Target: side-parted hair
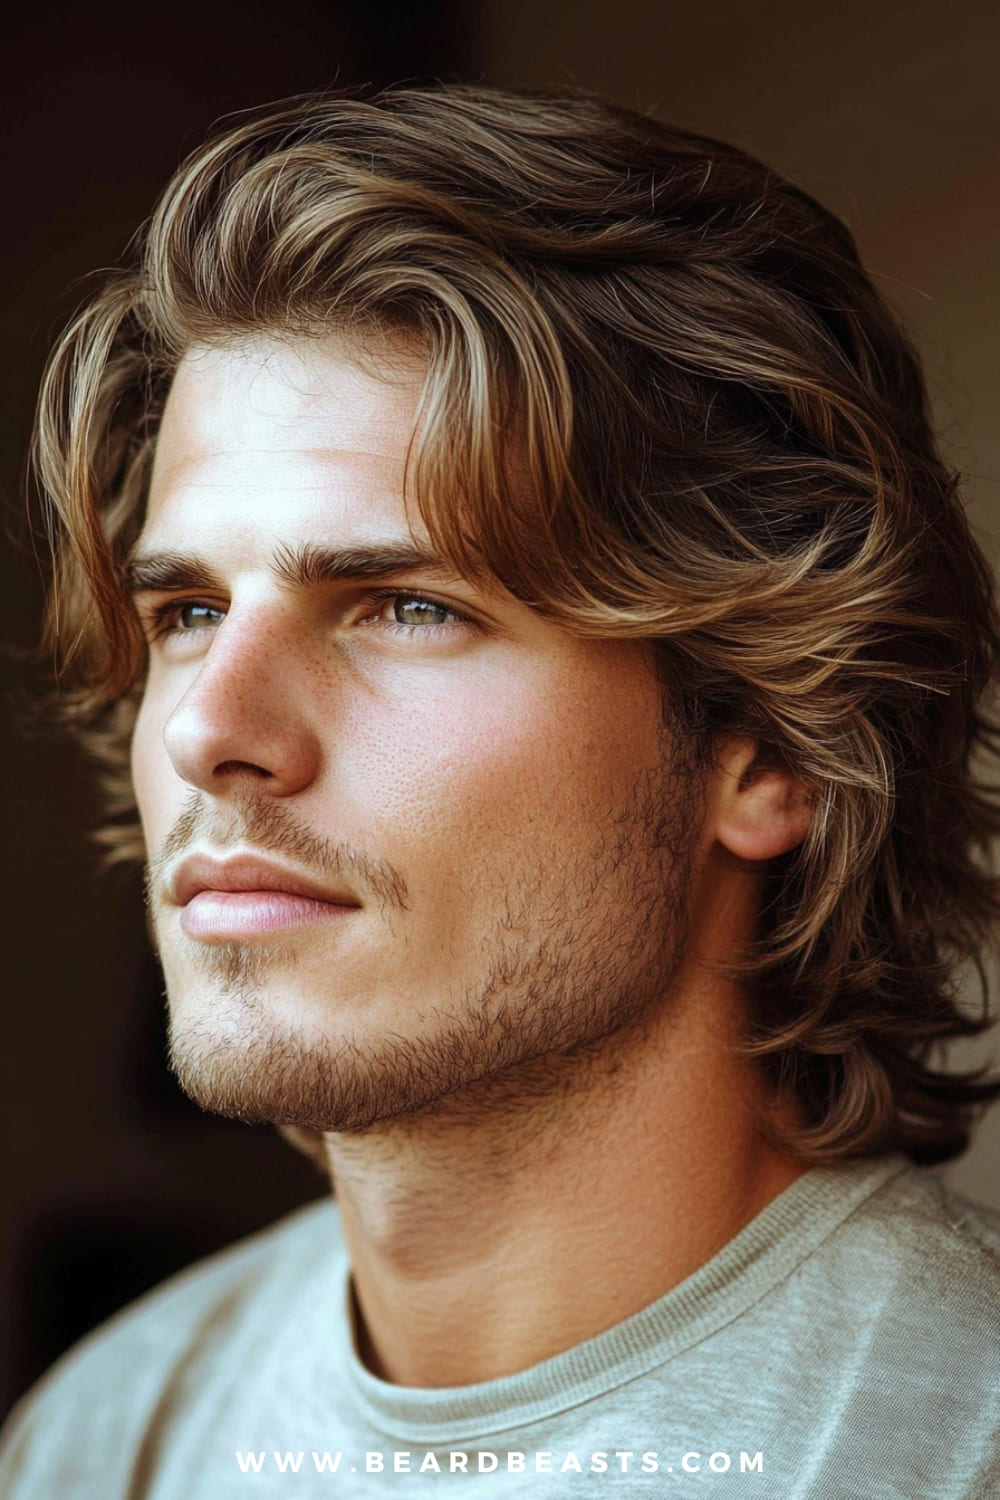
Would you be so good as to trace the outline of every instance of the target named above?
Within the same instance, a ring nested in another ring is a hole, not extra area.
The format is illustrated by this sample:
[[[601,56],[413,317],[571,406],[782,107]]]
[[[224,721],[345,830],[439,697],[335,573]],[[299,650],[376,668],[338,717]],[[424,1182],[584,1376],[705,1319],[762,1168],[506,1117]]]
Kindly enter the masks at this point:
[[[995,798],[975,779],[995,745],[979,703],[995,672],[998,640],[989,572],[932,435],[919,359],[861,267],[848,229],[806,194],[742,151],[570,90],[517,93],[450,87],[305,95],[226,122],[180,167],[122,268],[104,280],[55,348],[40,396],[34,468],[53,531],[55,559],[46,641],[59,663],[65,713],[100,755],[112,803],[106,840],[118,857],[142,857],[126,755],[145,668],[142,638],[123,587],[123,562],[140,529],[156,431],[174,369],[187,349],[261,333],[312,337],[333,331],[417,341],[430,360],[411,475],[416,503],[437,547],[464,574],[491,574],[523,601],[574,632],[655,642],[673,727],[703,757],[722,733],[753,737],[764,761],[789,767],[812,787],[817,812],[807,841],[770,871],[758,943],[744,967],[751,1001],[746,1047],[773,1081],[796,1089],[806,1120],[784,1143],[808,1162],[899,1148],[919,1161],[944,1160],[965,1148],[973,1120],[1000,1082],[945,1070],[941,1046],[990,1024],[958,998],[960,969],[981,959],[999,904],[988,855],[1000,821]]]

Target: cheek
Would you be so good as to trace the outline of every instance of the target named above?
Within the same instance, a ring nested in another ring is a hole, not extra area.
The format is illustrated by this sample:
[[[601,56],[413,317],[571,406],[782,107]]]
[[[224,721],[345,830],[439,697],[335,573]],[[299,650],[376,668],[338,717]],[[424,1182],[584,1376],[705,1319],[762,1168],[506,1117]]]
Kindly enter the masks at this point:
[[[525,747],[505,737],[503,714],[465,698],[459,706],[446,693],[421,696],[402,712],[382,712],[378,706],[356,717],[333,752],[328,781],[334,812],[340,796],[364,823],[373,843],[421,854],[426,859],[438,837],[448,841],[452,854],[460,855],[460,845],[514,777],[514,768],[525,761]]]
[[[467,682],[455,693],[440,689],[415,695],[405,712],[382,716],[377,711],[355,723],[351,750],[345,747],[340,776],[333,767],[332,786],[352,784],[350,799],[358,809],[370,809],[371,829],[384,849],[393,848],[402,861],[419,850],[422,859],[432,859],[437,846],[441,864],[460,865],[467,875],[476,864],[498,872],[496,861],[550,860],[567,843],[592,847],[592,827],[618,808],[640,765],[652,763],[659,718],[653,713],[647,727],[644,700],[640,695],[630,721],[621,723],[621,682],[615,689],[567,674],[508,681],[502,675],[486,675],[471,693]]]
[[[163,740],[163,727],[154,698],[146,693],[138,711],[131,743],[131,773],[138,809],[149,847],[155,847],[163,824],[170,820],[172,800],[176,799],[175,782]]]

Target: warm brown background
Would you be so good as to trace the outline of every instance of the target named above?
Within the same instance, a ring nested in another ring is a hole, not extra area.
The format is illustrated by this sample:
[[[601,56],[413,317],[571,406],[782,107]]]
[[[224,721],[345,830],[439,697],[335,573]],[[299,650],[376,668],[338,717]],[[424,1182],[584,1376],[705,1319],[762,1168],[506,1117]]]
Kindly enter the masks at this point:
[[[1000,18],[989,0],[813,5],[774,1],[655,5],[638,0],[424,0],[230,0],[229,4],[186,0],[153,17],[123,5],[40,5],[3,36],[3,337],[0,483],[13,510],[35,387],[48,337],[75,298],[65,290],[76,277],[115,258],[181,154],[223,112],[317,85],[438,75],[508,84],[572,81],[753,149],[848,219],[877,278],[920,338],[951,459],[968,474],[972,513],[989,540],[1000,525],[1000,439],[996,424],[1000,306]],[[68,1339],[165,1272],[323,1189],[318,1178],[268,1131],[253,1131],[202,1116],[180,1097],[162,1066],[158,980],[142,938],[141,908],[134,880],[91,879],[85,831],[93,812],[84,769],[69,750],[4,735],[0,792],[5,833],[3,921],[5,996],[0,1105],[4,1135],[3,1226],[8,1247],[8,1395],[24,1384]],[[10,549],[5,565],[1,639],[24,644],[34,638],[38,593],[29,552]],[[968,1191],[1000,1205],[1000,1112],[996,1110],[971,1154],[950,1175]],[[4,684],[25,678],[8,666]]]

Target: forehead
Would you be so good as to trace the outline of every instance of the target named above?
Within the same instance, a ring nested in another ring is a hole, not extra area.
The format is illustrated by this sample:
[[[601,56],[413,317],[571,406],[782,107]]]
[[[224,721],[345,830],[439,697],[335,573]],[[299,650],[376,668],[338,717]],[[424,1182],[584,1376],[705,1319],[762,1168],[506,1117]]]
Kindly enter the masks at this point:
[[[180,362],[166,404],[157,441],[144,537],[166,528],[205,531],[298,525],[311,529],[351,514],[355,525],[419,535],[402,499],[405,471],[426,367],[412,352],[401,348],[365,354],[342,337],[325,336],[321,339],[256,339],[190,350]]]

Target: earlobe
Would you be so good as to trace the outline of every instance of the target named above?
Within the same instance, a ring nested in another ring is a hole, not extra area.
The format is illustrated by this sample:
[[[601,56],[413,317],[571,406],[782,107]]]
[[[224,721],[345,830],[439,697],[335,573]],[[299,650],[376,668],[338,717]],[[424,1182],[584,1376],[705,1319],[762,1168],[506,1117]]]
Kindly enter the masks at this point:
[[[764,862],[795,849],[806,837],[812,824],[815,798],[809,785],[790,770],[762,757],[756,741],[731,739],[718,747],[712,800],[715,838],[732,854],[749,862]]]

